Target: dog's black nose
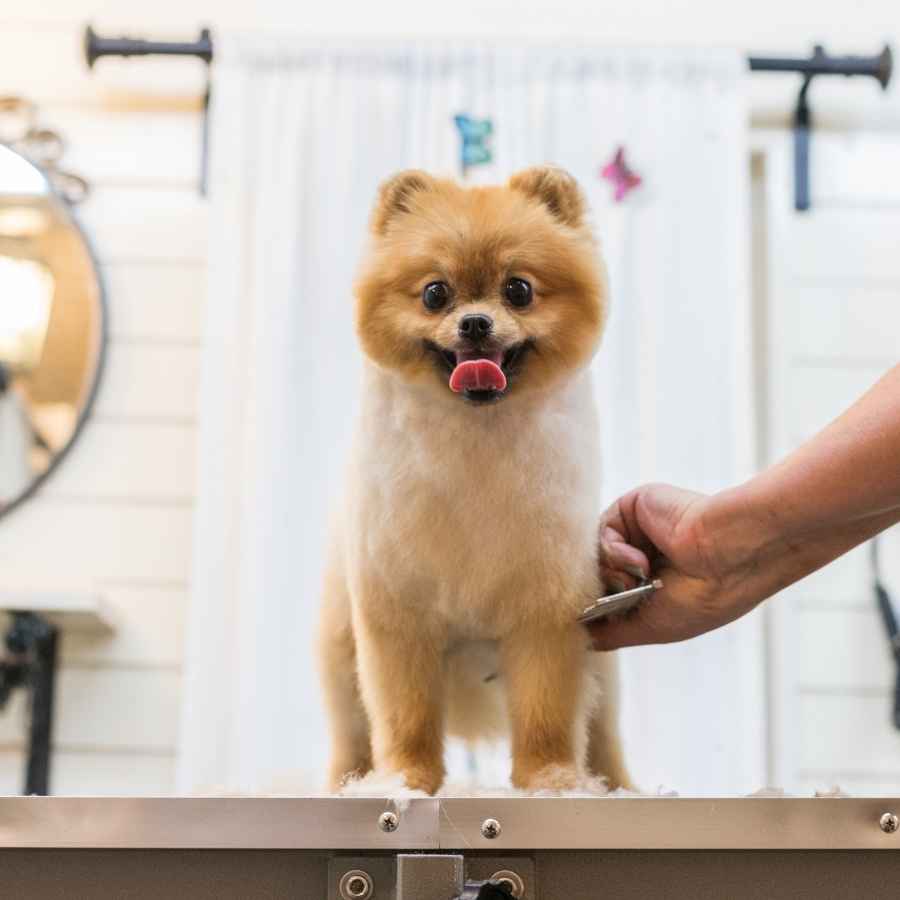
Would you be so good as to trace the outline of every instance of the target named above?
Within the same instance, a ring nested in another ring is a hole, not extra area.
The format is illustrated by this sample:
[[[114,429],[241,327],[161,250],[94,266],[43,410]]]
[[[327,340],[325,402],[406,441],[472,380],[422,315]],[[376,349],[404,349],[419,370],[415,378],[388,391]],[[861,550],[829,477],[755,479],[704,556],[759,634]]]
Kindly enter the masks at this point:
[[[493,321],[489,316],[482,314],[470,314],[462,317],[459,323],[458,328],[459,335],[464,338],[474,341],[478,341],[488,336],[493,328]]]

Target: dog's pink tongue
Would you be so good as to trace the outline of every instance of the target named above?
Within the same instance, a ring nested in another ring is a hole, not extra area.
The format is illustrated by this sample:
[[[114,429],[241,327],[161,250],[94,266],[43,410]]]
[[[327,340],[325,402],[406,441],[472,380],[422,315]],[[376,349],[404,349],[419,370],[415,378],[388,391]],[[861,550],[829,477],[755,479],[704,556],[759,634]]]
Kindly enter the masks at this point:
[[[506,388],[507,380],[499,364],[501,354],[496,354],[496,358],[476,358],[459,360],[450,377],[449,386],[455,392],[462,392],[468,390],[486,390],[501,391]]]

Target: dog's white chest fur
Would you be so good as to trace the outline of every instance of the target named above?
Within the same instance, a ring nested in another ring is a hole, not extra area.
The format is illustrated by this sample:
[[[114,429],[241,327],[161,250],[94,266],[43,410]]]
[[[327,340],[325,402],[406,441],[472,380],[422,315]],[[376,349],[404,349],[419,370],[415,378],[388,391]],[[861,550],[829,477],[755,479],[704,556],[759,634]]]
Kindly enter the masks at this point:
[[[460,637],[497,638],[541,607],[544,615],[557,602],[568,604],[560,615],[573,616],[573,583],[588,601],[597,590],[595,562],[599,458],[596,420],[589,374],[585,373],[551,397],[485,407],[471,407],[455,397],[437,407],[429,396],[395,384],[390,377],[370,367],[360,428],[355,449],[348,515],[353,518],[350,570],[365,573],[418,612],[443,619]],[[546,596],[556,583],[567,600]],[[540,597],[532,586],[542,584]]]

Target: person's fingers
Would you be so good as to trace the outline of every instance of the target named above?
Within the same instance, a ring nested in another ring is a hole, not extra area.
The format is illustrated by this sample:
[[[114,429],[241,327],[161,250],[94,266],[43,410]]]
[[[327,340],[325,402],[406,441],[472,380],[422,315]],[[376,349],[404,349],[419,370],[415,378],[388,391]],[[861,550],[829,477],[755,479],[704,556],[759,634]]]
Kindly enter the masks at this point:
[[[648,577],[650,569],[650,564],[646,554],[637,548],[628,544],[617,530],[609,526],[601,527],[601,538],[600,545],[601,561],[606,567],[627,572],[637,578]]]
[[[652,543],[641,530],[635,514],[635,506],[639,494],[644,488],[638,488],[622,496],[605,511],[601,518],[601,537],[609,528],[621,540],[613,542],[629,545],[642,553],[647,558],[651,557],[655,549]]]
[[[604,552],[603,567],[613,570],[627,573],[633,578],[645,578],[649,576],[650,564],[646,556],[643,552],[623,543],[605,545]]]
[[[634,507],[638,493],[642,488],[637,489],[624,494],[603,513],[600,520],[603,526],[601,533],[607,528],[612,529],[621,538],[622,542],[645,552],[652,550],[652,546],[641,533],[634,514]]]
[[[601,517],[601,537],[607,529],[615,534],[617,539],[624,540],[624,536],[627,530],[620,506],[620,501],[618,500],[605,510]]]

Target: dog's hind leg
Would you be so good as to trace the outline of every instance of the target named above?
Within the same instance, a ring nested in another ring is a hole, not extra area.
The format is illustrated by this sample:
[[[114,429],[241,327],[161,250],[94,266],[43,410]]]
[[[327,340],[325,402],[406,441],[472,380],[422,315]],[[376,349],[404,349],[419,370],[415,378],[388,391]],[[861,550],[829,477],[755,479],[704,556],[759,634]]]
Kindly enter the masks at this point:
[[[592,677],[598,680],[597,694],[588,713],[587,732],[587,768],[590,774],[606,778],[610,790],[621,788],[635,790],[625,764],[618,723],[618,682],[617,661],[612,653],[596,654],[591,666]]]
[[[329,770],[329,787],[336,791],[349,780],[362,777],[372,770],[372,753],[369,721],[360,695],[355,642],[351,621],[350,601],[343,575],[335,567],[330,567],[325,579],[325,596],[320,620],[318,645],[320,673],[330,727],[331,743],[331,758]]]

